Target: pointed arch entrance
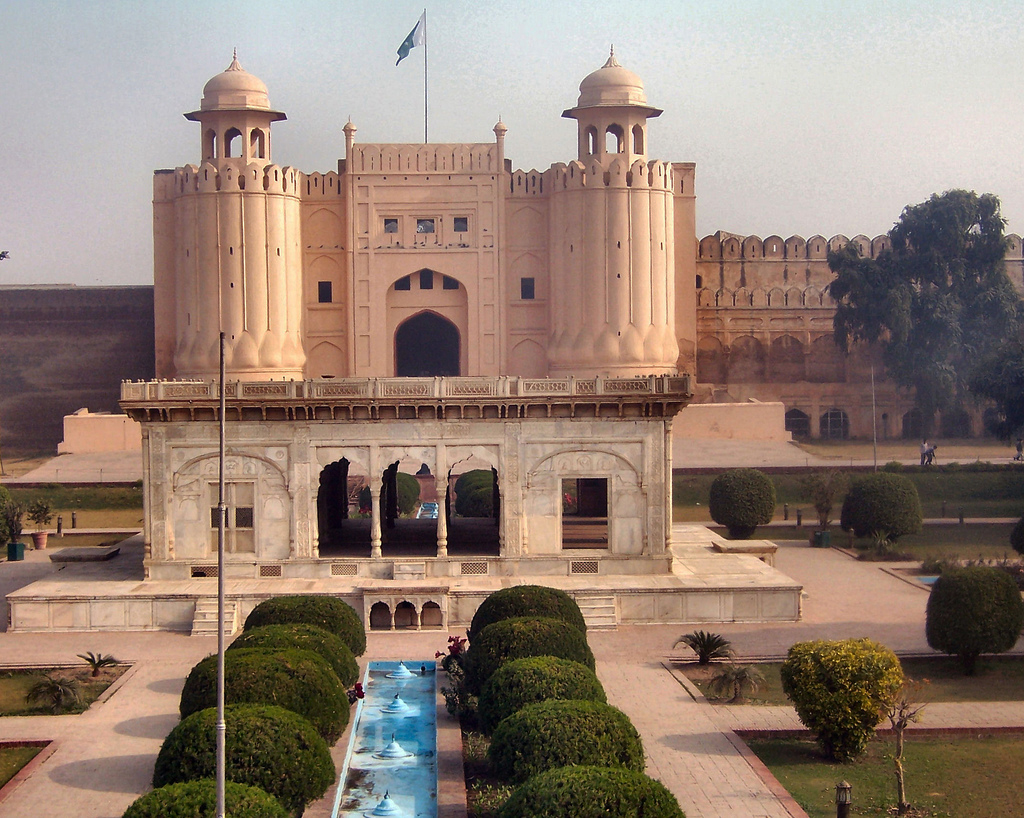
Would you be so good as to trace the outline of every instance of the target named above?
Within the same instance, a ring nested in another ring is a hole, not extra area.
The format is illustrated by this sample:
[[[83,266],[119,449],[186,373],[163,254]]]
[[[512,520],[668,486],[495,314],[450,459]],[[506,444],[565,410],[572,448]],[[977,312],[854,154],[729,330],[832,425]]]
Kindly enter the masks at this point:
[[[395,336],[395,373],[397,377],[456,376],[461,375],[460,366],[461,342],[459,331],[455,324],[434,312],[424,311],[408,319],[398,326]]]

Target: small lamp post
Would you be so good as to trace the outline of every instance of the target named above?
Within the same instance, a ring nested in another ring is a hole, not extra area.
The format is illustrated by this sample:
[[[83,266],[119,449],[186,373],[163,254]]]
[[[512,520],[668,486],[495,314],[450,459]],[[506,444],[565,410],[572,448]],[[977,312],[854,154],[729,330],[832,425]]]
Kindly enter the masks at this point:
[[[852,801],[852,785],[844,780],[838,783],[836,787],[835,801],[837,808],[836,814],[837,818],[849,818]]]

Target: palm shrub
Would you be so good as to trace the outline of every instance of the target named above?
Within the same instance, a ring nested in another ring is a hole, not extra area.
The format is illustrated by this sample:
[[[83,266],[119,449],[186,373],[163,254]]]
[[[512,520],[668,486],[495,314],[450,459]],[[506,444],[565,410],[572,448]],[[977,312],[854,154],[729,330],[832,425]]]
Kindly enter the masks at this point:
[[[308,624],[317,626],[337,635],[348,645],[354,656],[361,656],[366,650],[365,628],[357,612],[349,605],[337,598],[323,595],[287,595],[270,598],[260,603],[251,611],[244,624],[245,632],[257,627],[280,624]]]
[[[494,672],[484,685],[478,702],[477,713],[480,729],[490,734],[502,720],[530,704],[553,699],[598,701],[604,704],[607,700],[603,687],[593,671],[578,662],[547,656],[520,658],[507,663]]]
[[[274,651],[259,649],[238,649],[225,652],[224,679],[225,701],[232,704],[244,703],[281,706],[308,719],[326,741],[332,744],[338,739],[349,722],[350,704],[343,684],[325,660],[312,651],[292,649]],[[191,671],[185,681],[180,700],[180,714],[183,719],[196,712],[216,705],[217,656],[213,655],[202,660]]]
[[[307,804],[323,796],[334,779],[334,765],[327,745],[310,722],[295,713],[280,707],[248,705],[232,705],[225,708],[225,738],[226,778],[231,781],[259,788],[276,797],[292,816],[301,816]],[[215,777],[217,708],[209,708],[192,714],[180,722],[168,735],[160,749],[154,769],[153,786],[159,788],[165,785]]]
[[[26,696],[28,702],[47,706],[54,715],[81,703],[81,687],[77,678],[55,676],[47,674],[30,688]]]
[[[922,524],[922,510],[917,490],[911,479],[903,475],[880,472],[855,479],[843,503],[840,522],[843,531],[852,531],[859,538],[871,536],[893,543],[901,536],[920,532]]]
[[[731,642],[719,634],[698,630],[679,637],[674,644],[673,648],[681,643],[688,645],[697,654],[699,665],[708,665],[713,659],[726,659],[732,655]]]
[[[229,645],[228,650],[247,649],[254,648],[276,650],[295,648],[312,651],[322,657],[333,669],[343,685],[347,688],[353,685],[359,678],[359,667],[348,645],[338,636],[318,626],[305,624],[288,624],[263,626],[243,632]]]
[[[1014,580],[1005,571],[985,566],[945,569],[934,584],[928,600],[926,612],[926,635],[928,643],[932,648],[958,657],[966,675],[973,675],[978,657],[984,653],[1002,653],[1014,647],[1024,625],[1024,603]]]
[[[755,665],[740,665],[728,664],[721,668],[710,680],[709,688],[714,695],[722,697],[731,693],[730,702],[736,703],[742,701],[747,693],[752,693],[761,689],[766,683],[765,677]]]
[[[76,656],[87,663],[91,670],[91,676],[96,677],[100,676],[101,668],[115,666],[120,662],[113,656],[108,654],[88,652],[84,654],[79,654]]]
[[[132,803],[123,814],[122,818],[217,818],[216,781],[210,777],[197,780],[165,785],[142,796]],[[234,818],[288,818],[289,813],[274,796],[256,787],[227,781],[225,785],[225,800],[226,814]]]
[[[562,620],[543,617],[515,617],[489,625],[481,631],[470,647],[465,660],[466,684],[470,694],[479,695],[484,684],[494,672],[507,662],[531,656],[553,656],[580,662],[592,670],[595,666],[594,657],[583,634],[579,630]]]
[[[849,639],[836,641],[821,640],[797,643],[791,647],[781,669],[783,690],[792,702],[802,723],[813,733],[825,754],[833,760],[847,761],[860,756],[884,715],[886,706],[903,684],[903,672],[898,659],[891,650],[869,639]]]
[[[623,768],[642,773],[645,764],[641,739],[635,728],[625,714],[610,705],[591,701],[550,700],[526,706],[503,720],[495,729],[488,752],[496,774],[504,779],[518,784],[537,774],[553,768],[574,765],[588,765]]]
[[[660,783],[639,772],[625,769],[594,766],[573,766],[555,768],[534,776],[517,788],[497,813],[497,818],[638,818],[686,818],[671,792]]]
[[[491,593],[480,605],[474,615],[467,634],[471,643],[486,626],[505,619],[527,616],[536,617],[550,617],[566,621],[585,634],[587,629],[585,621],[577,603],[566,593],[558,589],[535,585],[515,585]]]
[[[733,539],[747,539],[753,534],[757,526],[769,523],[774,515],[776,498],[774,485],[764,473],[754,469],[745,468],[729,470],[715,478],[710,487],[709,510],[713,520],[720,525],[725,526]]]

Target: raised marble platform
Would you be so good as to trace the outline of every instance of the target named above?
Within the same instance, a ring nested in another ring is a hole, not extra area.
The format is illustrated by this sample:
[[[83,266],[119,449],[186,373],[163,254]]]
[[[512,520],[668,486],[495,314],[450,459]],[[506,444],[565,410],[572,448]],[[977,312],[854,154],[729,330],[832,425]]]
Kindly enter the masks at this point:
[[[226,578],[226,596],[236,604],[240,622],[262,599],[283,594],[328,594],[342,598],[363,614],[365,622],[383,627],[427,627],[462,631],[468,625],[478,605],[492,590],[531,581],[563,589],[579,601],[597,603],[607,615],[614,613],[614,624],[792,621],[799,619],[801,586],[754,555],[716,552],[715,545],[723,539],[700,524],[673,526],[671,570],[658,574],[470,575],[390,579],[355,576]],[[142,580],[141,561],[128,563],[123,556],[108,562],[74,566],[8,594],[10,631],[171,630],[189,632],[193,627],[197,603],[215,597],[217,588],[214,576],[179,580]]]

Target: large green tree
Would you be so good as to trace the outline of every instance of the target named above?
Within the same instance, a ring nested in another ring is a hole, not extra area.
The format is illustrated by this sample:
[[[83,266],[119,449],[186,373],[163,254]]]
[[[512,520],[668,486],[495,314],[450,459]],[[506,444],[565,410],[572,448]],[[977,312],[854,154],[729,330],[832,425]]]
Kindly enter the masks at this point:
[[[907,206],[889,234],[892,246],[873,259],[862,257],[853,242],[828,254],[828,263],[836,276],[829,291],[838,304],[833,324],[836,342],[845,350],[853,342],[880,343],[889,376],[901,386],[915,389],[916,403],[927,420],[938,410],[961,405],[969,396],[971,379],[979,362],[989,357],[1004,339],[1017,337],[1022,315],[1021,301],[1005,271],[1003,261],[1007,244],[997,196],[952,189],[919,204]]]
[[[1005,440],[1024,435],[1024,343],[1016,339],[1009,339],[994,353],[979,364],[971,379],[971,387],[975,394],[995,402],[996,416],[989,424],[990,430]]]

